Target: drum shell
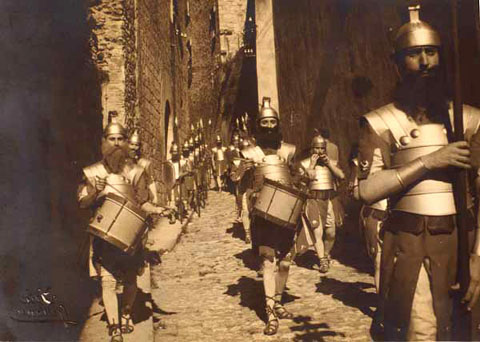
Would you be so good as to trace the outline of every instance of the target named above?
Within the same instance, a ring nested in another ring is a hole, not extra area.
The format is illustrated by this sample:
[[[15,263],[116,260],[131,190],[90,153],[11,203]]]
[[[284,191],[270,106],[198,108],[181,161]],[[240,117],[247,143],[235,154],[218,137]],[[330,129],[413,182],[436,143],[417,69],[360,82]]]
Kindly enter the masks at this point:
[[[104,240],[117,247],[128,254],[133,255],[139,246],[142,239],[148,228],[145,223],[146,217],[144,213],[139,208],[123,198],[113,194],[108,194],[100,208],[98,208],[88,228],[88,232]]]
[[[306,198],[306,194],[300,191],[282,184],[266,179],[265,180],[264,185],[258,194],[252,211],[253,215],[259,216],[280,226],[290,229],[296,229],[299,217],[300,217]]]

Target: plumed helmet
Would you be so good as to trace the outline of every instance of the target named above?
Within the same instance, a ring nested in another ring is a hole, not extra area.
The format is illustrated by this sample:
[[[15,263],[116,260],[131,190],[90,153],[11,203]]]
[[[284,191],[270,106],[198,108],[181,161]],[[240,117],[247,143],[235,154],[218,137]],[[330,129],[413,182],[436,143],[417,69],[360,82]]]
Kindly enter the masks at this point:
[[[139,129],[135,129],[131,135],[130,134],[129,142],[132,143],[136,143],[140,144],[141,142],[140,136],[138,130]]]
[[[420,4],[409,6],[410,17],[410,21],[399,28],[394,39],[394,48],[396,53],[408,48],[422,46],[433,46],[440,47],[441,45],[440,35],[428,24],[419,19]]]
[[[275,109],[271,107],[271,98],[267,97],[263,97],[262,102],[262,106],[259,112],[259,114],[257,118],[257,122],[258,122],[262,119],[267,118],[275,118],[278,120],[280,119],[278,113]]]
[[[124,136],[126,139],[127,135],[127,132],[125,128],[119,122],[118,113],[115,111],[110,111],[108,117],[108,123],[105,128],[103,133],[104,137],[106,137],[113,134],[120,134]]]
[[[311,147],[316,147],[325,148],[327,143],[325,138],[320,135],[315,135],[317,136],[314,136],[311,143]]]

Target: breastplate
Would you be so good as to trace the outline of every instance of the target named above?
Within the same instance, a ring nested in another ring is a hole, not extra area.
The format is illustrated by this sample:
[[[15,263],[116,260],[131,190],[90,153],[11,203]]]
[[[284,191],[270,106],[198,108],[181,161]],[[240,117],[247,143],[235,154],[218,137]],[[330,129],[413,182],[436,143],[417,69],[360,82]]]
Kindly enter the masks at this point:
[[[225,160],[225,154],[222,148],[217,148],[215,156],[215,160],[217,161],[221,161]]]
[[[180,163],[178,162],[172,162],[172,165],[173,167],[175,180],[178,180],[180,176]]]
[[[289,167],[288,166],[283,158],[277,155],[267,155],[262,158],[261,162],[257,163],[254,172],[254,184],[261,184],[265,178],[285,184],[291,184],[292,180]]]
[[[432,171],[424,178],[410,187],[404,192],[396,196],[392,197],[392,209],[418,214],[435,216],[455,214],[455,206],[452,185],[445,171],[440,171]],[[394,149],[391,154],[391,168],[398,168],[420,157],[433,152],[448,144],[446,133],[443,125],[439,124],[427,124],[416,127],[418,131],[410,135],[418,137],[412,139],[402,147]]]
[[[134,203],[136,202],[135,193],[134,188],[132,183],[129,179],[122,175],[116,174],[109,174],[106,179],[106,186],[102,193],[107,194],[112,193],[122,197]]]
[[[312,190],[333,190],[334,188],[334,179],[332,173],[329,168],[325,166],[321,166],[317,165],[314,170],[315,174],[315,178],[310,181],[309,185],[309,189]]]

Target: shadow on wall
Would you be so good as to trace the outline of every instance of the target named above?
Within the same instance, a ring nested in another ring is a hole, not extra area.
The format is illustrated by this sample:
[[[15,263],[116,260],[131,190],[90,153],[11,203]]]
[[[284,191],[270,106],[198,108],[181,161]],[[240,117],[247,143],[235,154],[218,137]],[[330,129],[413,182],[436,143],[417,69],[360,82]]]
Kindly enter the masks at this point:
[[[2,151],[0,174],[0,204],[2,210],[0,248],[0,334],[0,340],[77,340],[92,299],[92,287],[77,259],[78,250],[85,237],[84,229],[88,214],[79,212],[76,202],[76,188],[81,176],[81,168],[98,160],[102,126],[99,75],[89,59],[89,32],[86,3],[74,0],[56,0],[40,2],[6,0],[1,2],[0,11],[9,25],[0,26],[2,37],[5,41],[0,58],[0,108],[4,130],[0,136]],[[21,323],[8,318],[9,311],[18,306],[20,297],[28,291],[34,291],[40,287],[49,287],[68,310],[71,318],[79,322],[78,326],[65,329],[61,323]]]

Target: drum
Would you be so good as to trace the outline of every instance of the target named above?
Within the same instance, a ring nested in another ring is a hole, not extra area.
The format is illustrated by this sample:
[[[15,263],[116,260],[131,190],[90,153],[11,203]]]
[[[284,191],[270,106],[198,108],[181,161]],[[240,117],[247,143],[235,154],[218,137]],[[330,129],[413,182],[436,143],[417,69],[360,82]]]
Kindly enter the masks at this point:
[[[98,208],[92,220],[89,225],[88,232],[102,239],[119,248],[128,254],[133,255],[139,246],[142,239],[148,229],[145,223],[146,217],[142,210],[122,197],[114,194],[107,194],[101,207]]]
[[[307,197],[306,194],[298,190],[271,180],[266,178],[263,186],[257,196],[252,212],[252,214],[263,218],[285,228],[296,229],[297,225],[302,209]]]

